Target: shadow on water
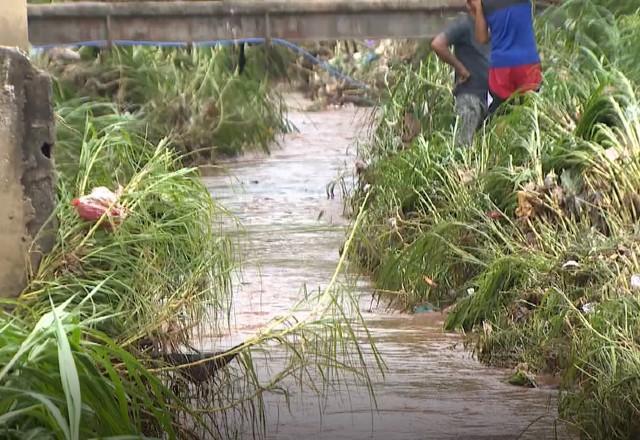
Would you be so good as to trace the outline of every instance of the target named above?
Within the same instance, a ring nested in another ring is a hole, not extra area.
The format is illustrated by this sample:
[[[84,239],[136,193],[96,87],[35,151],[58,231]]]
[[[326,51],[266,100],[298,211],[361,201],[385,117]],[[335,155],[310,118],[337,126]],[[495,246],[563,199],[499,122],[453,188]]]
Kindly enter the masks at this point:
[[[460,336],[443,332],[441,314],[408,315],[387,313],[371,307],[371,286],[363,279],[356,283],[367,325],[388,367],[386,377],[373,378],[377,410],[373,410],[368,391],[343,383],[330,384],[343,392],[331,393],[328,401],[320,401],[312,394],[294,393],[289,402],[277,394],[265,396],[267,437],[273,439],[510,439],[543,439],[566,438],[564,431],[555,427],[557,391],[550,389],[526,389],[506,384],[508,372],[482,366],[463,349]],[[322,289],[326,286],[336,266],[348,222],[342,217],[342,201],[338,190],[334,199],[327,197],[326,188],[340,170],[353,168],[356,137],[362,132],[364,116],[355,109],[345,108],[312,113],[292,112],[289,117],[299,131],[285,136],[282,145],[266,158],[246,158],[226,164],[227,172],[203,178],[212,195],[232,212],[242,224],[243,232],[238,232],[234,224],[227,225],[229,233],[237,233],[242,246],[243,274],[236,288],[231,332],[224,336],[224,345],[231,346],[249,336],[275,316],[284,313],[304,295],[304,289]]]

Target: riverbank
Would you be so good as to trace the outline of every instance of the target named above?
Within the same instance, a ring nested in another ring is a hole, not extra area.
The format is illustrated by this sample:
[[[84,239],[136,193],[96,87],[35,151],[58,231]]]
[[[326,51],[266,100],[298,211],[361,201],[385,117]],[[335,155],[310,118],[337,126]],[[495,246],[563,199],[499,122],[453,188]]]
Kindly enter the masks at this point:
[[[407,310],[454,305],[450,310],[445,327],[469,332],[468,342],[484,363],[517,368],[513,381],[534,386],[536,373],[560,374],[563,382],[559,413],[587,438],[632,438],[636,432],[640,386],[637,377],[640,349],[636,340],[640,309],[637,291],[637,215],[639,130],[637,53],[638,15],[625,15],[630,5],[571,1],[545,13],[536,25],[546,74],[543,89],[491,123],[466,152],[452,147],[453,110],[448,70],[431,58],[415,69],[405,68],[378,116],[373,142],[362,149],[361,157],[367,164],[352,202],[356,206],[368,196],[368,209],[353,257],[371,272],[382,296]]]

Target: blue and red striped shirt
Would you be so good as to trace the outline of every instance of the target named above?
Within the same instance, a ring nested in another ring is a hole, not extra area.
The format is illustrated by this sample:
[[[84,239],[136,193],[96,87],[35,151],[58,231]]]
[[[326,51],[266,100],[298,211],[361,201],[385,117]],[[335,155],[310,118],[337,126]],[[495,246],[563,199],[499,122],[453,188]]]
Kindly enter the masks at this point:
[[[513,67],[539,63],[540,59],[537,48],[533,23],[532,3],[528,0],[482,0],[483,8],[491,36],[491,67]]]

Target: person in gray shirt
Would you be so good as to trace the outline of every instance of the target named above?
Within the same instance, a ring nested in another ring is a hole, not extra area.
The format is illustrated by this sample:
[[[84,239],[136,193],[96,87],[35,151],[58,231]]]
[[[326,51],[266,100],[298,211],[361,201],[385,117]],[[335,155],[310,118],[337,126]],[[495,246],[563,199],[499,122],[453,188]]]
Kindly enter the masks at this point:
[[[480,44],[475,37],[475,23],[474,19],[475,9],[471,7],[469,0],[467,0],[467,9],[469,13],[458,18],[432,40],[431,47],[439,58],[454,68],[456,85],[454,89],[455,107],[459,120],[456,136],[456,145],[463,145],[468,146],[472,143],[474,134],[484,119],[487,111],[489,60],[490,48],[489,44]],[[453,45],[453,52],[449,49]]]

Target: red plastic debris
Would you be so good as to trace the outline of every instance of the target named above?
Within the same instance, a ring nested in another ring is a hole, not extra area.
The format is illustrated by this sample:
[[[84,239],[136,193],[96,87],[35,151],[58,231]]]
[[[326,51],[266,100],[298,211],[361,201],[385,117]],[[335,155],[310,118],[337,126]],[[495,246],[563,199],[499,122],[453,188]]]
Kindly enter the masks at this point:
[[[109,221],[104,225],[114,224],[118,224],[122,222],[126,216],[126,210],[119,202],[119,198],[122,191],[122,187],[115,193],[105,187],[97,187],[92,190],[90,194],[73,199],[71,203],[75,208],[80,218],[84,220],[94,222],[99,220],[105,213]]]

